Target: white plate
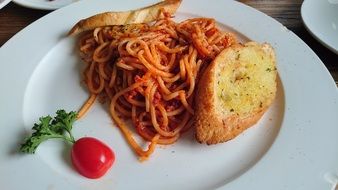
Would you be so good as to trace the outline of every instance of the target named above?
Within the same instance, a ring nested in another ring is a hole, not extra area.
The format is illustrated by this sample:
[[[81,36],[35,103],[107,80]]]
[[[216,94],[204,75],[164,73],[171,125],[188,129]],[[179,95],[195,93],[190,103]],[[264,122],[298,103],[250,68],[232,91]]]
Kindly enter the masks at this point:
[[[338,0],[305,0],[302,5],[301,10],[301,16],[306,27],[311,34],[325,46],[338,55]]]
[[[55,141],[50,141],[41,145],[35,155],[23,155],[17,153],[18,143],[22,142],[24,136],[40,115],[52,114],[58,109],[77,110],[88,96],[86,89],[80,85],[81,76],[80,72],[81,62],[76,54],[75,39],[64,36],[78,20],[100,12],[112,10],[125,10],[143,7],[156,1],[150,0],[146,2],[127,0],[121,2],[109,0],[82,1],[55,11],[32,24],[17,34],[0,49],[1,66],[0,75],[1,92],[0,97],[0,137],[1,141],[0,162],[1,189],[101,189],[211,189],[216,188],[225,189],[301,189],[314,190],[331,188],[338,173],[338,104],[338,95],[335,83],[323,64],[310,48],[295,35],[275,20],[249,7],[234,1],[212,1],[206,12],[204,0],[185,0],[178,11],[176,19],[199,16],[214,17],[222,27],[234,30],[243,40],[250,39],[260,42],[269,42],[276,49],[279,75],[277,99],[259,123],[232,141],[214,146],[201,145],[194,140],[193,133],[183,136],[174,146],[158,147],[148,162],[139,163],[119,131],[113,124],[106,110],[98,102],[84,118],[75,124],[74,133],[77,138],[84,136],[93,136],[102,140],[116,151],[116,163],[107,175],[97,180],[89,180],[76,173],[69,164],[69,149],[64,149],[65,144]]]
[[[77,1],[78,0],[14,0],[12,1],[22,6],[35,9],[48,10],[53,10],[58,9],[65,6]]]
[[[0,0],[0,10],[2,8],[10,2],[12,0]]]

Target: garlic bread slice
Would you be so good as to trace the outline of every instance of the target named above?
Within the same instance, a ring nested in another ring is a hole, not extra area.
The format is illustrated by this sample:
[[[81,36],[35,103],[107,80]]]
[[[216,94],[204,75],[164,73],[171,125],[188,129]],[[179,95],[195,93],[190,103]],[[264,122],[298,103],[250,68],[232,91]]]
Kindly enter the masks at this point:
[[[273,48],[268,44],[259,44],[255,42],[250,42],[243,45],[239,44],[230,47],[222,51],[206,69],[199,83],[197,95],[195,100],[196,104],[194,120],[194,124],[196,128],[196,138],[200,143],[214,144],[224,142],[232,139],[257,122],[262,116],[275,99],[277,88],[276,79],[277,75],[275,54]]]
[[[71,30],[69,31],[68,35],[75,35],[84,31],[95,29],[95,28],[104,26],[121,25],[141,23],[146,23],[154,21],[159,17],[161,11],[167,12],[173,15],[179,7],[181,0],[166,0],[150,6],[134,10],[127,11],[121,12],[107,12],[95,15],[81,20],[73,26]]]

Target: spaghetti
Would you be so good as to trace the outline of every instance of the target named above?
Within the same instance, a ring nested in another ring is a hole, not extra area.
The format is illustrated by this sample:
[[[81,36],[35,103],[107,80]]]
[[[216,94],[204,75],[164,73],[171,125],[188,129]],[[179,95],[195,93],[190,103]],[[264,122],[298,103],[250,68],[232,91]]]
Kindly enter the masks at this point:
[[[80,111],[81,115],[91,106],[97,95],[101,101],[108,101],[110,105],[110,114],[132,148],[141,159],[146,159],[154,151],[156,144],[171,144],[178,140],[179,136],[190,128],[194,112],[193,105],[196,84],[203,68],[211,62],[219,52],[236,42],[236,38],[232,34],[220,31],[216,26],[214,19],[206,18],[196,18],[177,23],[172,20],[170,15],[163,13],[160,19],[151,24],[135,24],[119,26],[109,26],[97,28],[84,35],[80,40],[80,51],[82,59],[87,63],[84,73],[84,81],[91,95],[87,102]],[[124,122],[129,119],[131,120],[138,134],[145,140],[150,142],[147,150],[143,150],[134,139],[131,132]]]

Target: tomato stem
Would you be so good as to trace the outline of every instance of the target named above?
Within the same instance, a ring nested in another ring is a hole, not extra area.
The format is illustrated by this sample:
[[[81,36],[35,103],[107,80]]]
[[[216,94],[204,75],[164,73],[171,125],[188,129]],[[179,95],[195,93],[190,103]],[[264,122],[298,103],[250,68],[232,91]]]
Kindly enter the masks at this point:
[[[75,143],[75,139],[71,132],[72,131],[68,131],[67,129],[67,131],[69,135],[69,137],[66,137],[65,135],[65,140],[66,140],[71,143],[74,144]]]
[[[74,138],[70,138],[70,137],[63,136],[63,139],[68,142],[72,144],[76,143],[75,142]]]

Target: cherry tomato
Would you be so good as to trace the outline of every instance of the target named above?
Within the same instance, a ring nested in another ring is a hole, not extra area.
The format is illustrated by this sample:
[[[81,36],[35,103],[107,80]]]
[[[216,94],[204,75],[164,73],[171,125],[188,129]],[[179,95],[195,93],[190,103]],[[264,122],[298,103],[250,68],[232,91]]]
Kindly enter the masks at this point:
[[[111,167],[115,160],[115,156],[113,151],[106,145],[100,141],[94,138],[90,137],[85,137],[76,141],[73,146],[71,152],[71,157],[72,163],[76,170],[82,175],[88,178],[96,179],[104,175]]]

